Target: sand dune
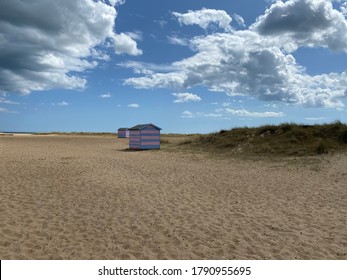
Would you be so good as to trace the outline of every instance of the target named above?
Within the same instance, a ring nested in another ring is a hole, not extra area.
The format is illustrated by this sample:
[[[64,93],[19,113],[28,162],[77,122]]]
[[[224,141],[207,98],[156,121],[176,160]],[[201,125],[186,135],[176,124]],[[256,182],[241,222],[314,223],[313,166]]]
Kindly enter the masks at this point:
[[[126,152],[127,140],[97,136],[20,136],[0,137],[0,259],[347,259],[347,155],[324,156],[322,162],[316,165],[288,164],[279,162],[226,159],[214,159],[201,154],[197,155],[180,152],[156,151]]]

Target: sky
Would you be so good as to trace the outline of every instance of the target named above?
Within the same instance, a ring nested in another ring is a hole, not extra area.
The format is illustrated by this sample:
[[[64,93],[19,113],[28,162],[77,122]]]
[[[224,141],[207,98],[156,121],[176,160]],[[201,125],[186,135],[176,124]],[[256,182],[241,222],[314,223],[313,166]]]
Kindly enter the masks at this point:
[[[164,133],[207,133],[235,127],[254,126],[292,122],[307,124],[329,123],[338,120],[347,123],[347,0],[290,0],[286,1],[256,0],[197,0],[193,1],[131,0],[59,0],[0,0],[0,131],[24,132],[81,132],[114,132],[120,127],[129,127],[144,123],[152,123],[162,128]]]

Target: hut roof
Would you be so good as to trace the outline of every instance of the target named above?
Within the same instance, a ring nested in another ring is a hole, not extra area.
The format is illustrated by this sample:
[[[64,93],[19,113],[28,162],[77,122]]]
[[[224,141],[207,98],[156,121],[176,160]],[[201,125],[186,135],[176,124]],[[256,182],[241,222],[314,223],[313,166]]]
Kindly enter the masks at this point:
[[[123,131],[128,130],[128,128],[120,128],[117,130]]]
[[[155,125],[150,123],[151,124],[140,124],[133,127],[129,128],[129,130],[140,130],[144,129],[149,126],[152,126],[158,129],[158,130],[162,130],[161,128]]]

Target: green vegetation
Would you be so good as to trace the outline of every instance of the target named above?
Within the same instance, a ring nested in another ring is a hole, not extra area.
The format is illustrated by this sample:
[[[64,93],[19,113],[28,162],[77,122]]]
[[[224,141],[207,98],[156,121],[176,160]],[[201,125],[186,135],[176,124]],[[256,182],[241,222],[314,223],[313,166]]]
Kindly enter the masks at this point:
[[[228,130],[222,130],[215,133],[187,137],[178,144],[180,146],[201,151],[211,152],[217,154],[237,154],[247,156],[262,156],[266,155],[279,156],[308,156],[331,153],[347,150],[347,125],[340,122],[336,122],[331,124],[317,125],[301,125],[293,123],[285,123],[278,125],[265,125],[260,127],[252,128],[245,127]]]

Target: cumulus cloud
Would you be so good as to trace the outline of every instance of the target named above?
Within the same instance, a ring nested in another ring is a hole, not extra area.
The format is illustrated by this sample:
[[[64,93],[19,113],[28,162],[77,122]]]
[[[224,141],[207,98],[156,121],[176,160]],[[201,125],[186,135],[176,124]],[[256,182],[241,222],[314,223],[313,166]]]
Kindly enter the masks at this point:
[[[133,108],[139,108],[140,106],[140,105],[135,103],[133,104],[129,104],[128,107]]]
[[[340,108],[345,106],[341,99],[347,96],[347,72],[310,75],[305,72],[305,68],[298,64],[292,52],[299,47],[321,47],[333,50],[346,50],[347,40],[342,39],[347,36],[346,21],[340,11],[333,9],[330,0],[301,1],[295,0],[290,0],[286,2],[277,1],[247,30],[242,30],[198,36],[191,39],[190,46],[196,53],[190,57],[174,62],[170,65],[171,71],[154,71],[141,77],[125,79],[125,84],[131,85],[137,88],[177,88],[183,90],[198,86],[206,86],[210,91],[223,92],[230,96],[245,95],[265,101],[276,101],[307,106],[320,107],[318,106]],[[314,27],[316,23],[319,28]]]
[[[126,54],[135,56],[143,54],[141,50],[137,48],[137,44],[131,36],[132,35],[121,33],[119,34],[115,34],[112,36],[115,43],[115,50],[116,54]]]
[[[196,102],[201,101],[201,99],[198,95],[191,93],[173,93],[171,94],[177,98],[178,99],[174,100],[174,103],[181,103],[192,102]]]
[[[345,18],[341,12],[333,8],[331,1],[327,0],[290,0],[285,2],[279,1],[273,4],[270,8],[266,10],[265,14],[259,17],[256,22],[251,28],[255,30],[262,35],[280,38],[283,45],[289,42],[294,42],[294,47],[305,46],[320,46],[327,47],[335,51],[347,51],[347,23]]]
[[[230,31],[231,29],[230,24],[232,19],[224,10],[220,10],[210,9],[202,8],[204,9],[194,11],[190,10],[186,13],[182,14],[183,13],[173,12],[172,15],[176,17],[180,24],[187,25],[197,25],[206,30],[207,29],[212,26],[217,26],[222,29],[226,31]]]
[[[105,53],[107,48],[114,47],[115,53],[119,54],[124,53],[132,55],[142,54],[135,42],[130,36],[123,33],[115,34],[115,20],[117,13],[113,6],[101,1],[81,0],[72,1],[68,0],[55,1],[51,0],[37,0],[33,3],[29,1],[21,0],[14,1],[10,0],[1,0],[0,6],[0,93],[5,92],[27,94],[35,90],[43,90],[55,88],[78,89],[83,89],[88,81],[77,74],[97,66],[100,59],[108,60],[109,56]],[[122,1],[110,1],[114,6]]]

